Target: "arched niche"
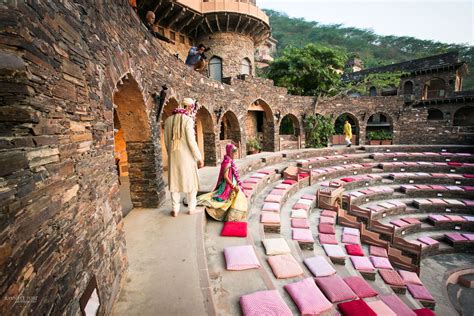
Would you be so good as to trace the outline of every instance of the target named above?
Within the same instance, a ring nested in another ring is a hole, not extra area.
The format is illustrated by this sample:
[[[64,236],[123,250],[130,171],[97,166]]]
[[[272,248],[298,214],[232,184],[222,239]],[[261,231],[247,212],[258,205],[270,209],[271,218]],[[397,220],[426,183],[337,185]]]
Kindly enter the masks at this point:
[[[353,136],[352,140],[352,144],[357,145],[359,144],[360,134],[360,127],[359,120],[351,113],[345,112],[337,117],[334,123],[335,134],[332,139],[332,145],[340,145],[345,144],[344,127],[345,121],[347,120],[351,126]]]
[[[466,106],[459,109],[454,113],[453,120],[453,126],[474,126],[474,107],[470,106]]]
[[[155,158],[155,148],[152,136],[151,128],[143,96],[138,84],[130,74],[123,77],[117,85],[117,90],[113,96],[113,101],[115,105],[114,116],[114,153],[117,171],[119,173],[122,208],[124,216],[128,213],[132,205],[135,207],[157,207],[159,203],[159,192],[157,175],[160,174]]]
[[[257,139],[260,143],[263,151],[275,151],[275,129],[274,118],[273,113],[270,107],[265,101],[261,99],[256,99],[248,108],[246,119],[246,133],[247,141],[252,138]]]
[[[229,110],[229,111],[225,112],[221,119],[220,126],[219,135],[220,153],[219,160],[223,157],[225,153],[225,147],[228,143],[232,142],[240,148],[241,148],[241,134],[239,121],[235,113]],[[239,150],[239,159],[241,155]]]
[[[435,121],[439,120],[443,120],[444,119],[444,115],[442,111],[438,109],[432,108],[430,109],[428,109],[428,113],[427,120]]]
[[[279,134],[280,146],[279,150],[294,149],[299,149],[301,146],[301,133],[300,124],[297,117],[292,114],[287,114],[281,119],[279,129]]]
[[[403,86],[403,94],[405,95],[409,95],[413,94],[414,88],[413,82],[411,81],[406,81]]]
[[[446,93],[446,84],[444,80],[440,78],[432,78],[429,80],[424,84],[423,91],[422,99],[424,100],[429,99],[444,98]]]
[[[209,77],[220,82],[222,82],[222,58],[221,58],[217,56],[213,56],[209,61]]]
[[[201,106],[198,110],[196,114],[195,128],[196,136],[197,143],[203,157],[206,166],[216,166],[216,139],[214,129],[214,125],[212,117],[209,111],[205,107]]]
[[[161,119],[160,125],[161,137],[161,142],[162,160],[163,170],[166,171],[168,170],[168,156],[165,145],[164,140],[164,123],[168,117],[172,115],[174,109],[178,108],[179,104],[177,100],[173,97],[168,100],[163,108],[160,119]]]

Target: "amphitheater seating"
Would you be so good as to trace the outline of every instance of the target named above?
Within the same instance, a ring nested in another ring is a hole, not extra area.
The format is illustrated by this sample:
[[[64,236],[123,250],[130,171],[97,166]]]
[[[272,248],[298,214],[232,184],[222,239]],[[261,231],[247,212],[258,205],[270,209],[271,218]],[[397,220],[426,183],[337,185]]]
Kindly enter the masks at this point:
[[[320,152],[303,150],[299,153],[290,153],[269,157],[258,171],[249,174],[243,184],[244,191],[251,200],[266,187],[272,187],[258,206],[260,213],[258,217],[263,228],[260,232],[263,246],[261,251],[266,257],[268,265],[259,266],[274,279],[297,278],[290,282],[277,281],[273,284],[284,287],[288,295],[283,298],[275,291],[263,291],[252,294],[242,293],[240,302],[244,315],[250,315],[254,309],[257,314],[262,312],[262,308],[284,315],[288,312],[285,300],[291,299],[302,314],[323,313],[330,315],[336,314],[335,307],[343,315],[353,315],[355,309],[365,310],[367,315],[415,315],[422,305],[434,308],[435,301],[417,275],[417,266],[422,257],[448,248],[467,249],[473,244],[474,234],[469,234],[474,218],[472,210],[474,203],[474,157],[471,153],[439,152],[442,148],[435,147],[430,151],[408,146],[395,146],[396,152],[369,152],[384,149],[371,148],[362,153],[353,148],[349,152],[325,150]],[[286,202],[309,184],[315,185],[314,192],[318,186],[341,186],[346,190],[344,197],[344,209],[330,208],[315,212],[316,196],[305,192],[292,200],[292,206]],[[282,158],[286,165],[283,180],[279,181],[280,175],[265,164],[280,163]],[[421,303],[410,302],[415,308],[410,308],[394,294],[384,294],[389,292],[409,295]],[[385,283],[385,289],[378,293],[370,281],[380,277]],[[302,261],[315,278],[303,278]],[[441,232],[436,230],[456,229],[455,225],[463,225],[461,231]],[[370,244],[367,256],[362,246],[365,242]],[[306,252],[316,246],[325,252]],[[310,177],[300,177],[306,170],[301,168],[308,168]],[[280,234],[279,238],[269,238],[265,234]],[[411,234],[425,231],[430,234],[413,236]],[[352,262],[345,266],[347,257]],[[337,269],[332,264],[338,264]],[[273,306],[264,300],[272,302]]]

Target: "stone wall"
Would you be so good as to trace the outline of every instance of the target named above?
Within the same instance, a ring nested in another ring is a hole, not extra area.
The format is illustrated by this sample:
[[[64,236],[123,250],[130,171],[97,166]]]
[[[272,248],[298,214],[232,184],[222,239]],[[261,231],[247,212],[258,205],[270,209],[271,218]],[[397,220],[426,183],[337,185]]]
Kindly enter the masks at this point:
[[[7,7],[1,4],[0,93],[0,183],[0,270],[0,314],[79,314],[78,301],[92,276],[96,276],[102,304],[100,314],[108,314],[119,290],[127,264],[117,174],[114,159],[113,113],[115,108],[122,126],[127,149],[133,203],[137,206],[155,207],[163,202],[165,190],[162,167],[160,126],[156,121],[155,105],[152,96],[164,83],[169,87],[167,100],[181,100],[185,97],[197,98],[208,113],[206,133],[202,140],[215,144],[214,150],[205,148],[209,165],[221,159],[218,149],[221,118],[216,116],[217,110],[233,111],[240,126],[230,137],[240,137],[242,155],[246,156],[246,135],[245,120],[249,106],[258,99],[263,100],[269,106],[266,147],[278,149],[279,122],[274,115],[279,110],[282,116],[291,113],[301,122],[303,113],[311,113],[316,105],[314,97],[289,96],[284,88],[273,87],[272,81],[258,78],[240,80],[233,78],[224,85],[194,72],[166,51],[162,42],[150,35],[125,0],[118,0],[112,5],[90,0],[65,1],[18,1]],[[373,112],[382,111],[394,120],[395,143],[446,143],[472,141],[472,134],[465,136],[443,127],[436,127],[436,138],[426,133],[426,108],[407,108],[399,97],[343,99],[320,102],[315,109],[322,114],[341,114],[349,111],[359,120],[363,141],[366,121]],[[244,56],[253,58],[253,46],[244,38],[237,39],[240,48],[235,60]],[[31,304],[15,303],[14,299],[20,296],[31,298]],[[229,68],[234,70],[226,75],[235,75],[240,64]],[[139,122],[146,133],[136,127]],[[120,97],[116,95],[121,91],[126,93]]]

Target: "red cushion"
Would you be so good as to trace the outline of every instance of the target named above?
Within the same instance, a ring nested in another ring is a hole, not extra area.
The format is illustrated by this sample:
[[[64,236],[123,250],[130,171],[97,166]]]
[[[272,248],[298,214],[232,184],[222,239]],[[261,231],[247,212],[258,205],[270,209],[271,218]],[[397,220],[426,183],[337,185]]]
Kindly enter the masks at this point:
[[[236,237],[246,237],[247,235],[247,222],[242,222],[228,221],[230,222],[225,222],[223,228],[221,232],[221,236]]]
[[[337,304],[338,308],[342,315],[347,316],[377,316],[377,315],[363,300],[359,299],[360,300],[355,300],[343,303]]]
[[[345,182],[352,182],[356,180],[356,179],[348,177],[344,178],[339,179]]]
[[[346,244],[345,247],[348,254],[348,255],[355,256],[364,256],[364,253],[360,245],[356,244]]]
[[[463,174],[463,177],[467,178],[474,179],[474,174]]]
[[[282,183],[284,184],[288,184],[292,185],[298,182],[294,180],[286,179],[288,180],[284,180]]]
[[[454,166],[459,167],[463,165],[462,163],[458,162],[448,162],[446,163],[450,166]]]
[[[436,316],[436,315],[433,311],[428,308],[423,308],[421,309],[417,309],[413,310],[416,314],[418,316]]]
[[[298,177],[302,179],[309,177],[309,174],[307,173],[300,173],[299,172]]]

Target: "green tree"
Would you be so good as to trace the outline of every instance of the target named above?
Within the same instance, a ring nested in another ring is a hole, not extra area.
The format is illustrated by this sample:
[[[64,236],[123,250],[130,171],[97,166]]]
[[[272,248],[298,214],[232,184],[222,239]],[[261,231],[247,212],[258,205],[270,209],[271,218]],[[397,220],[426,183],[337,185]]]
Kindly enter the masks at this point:
[[[312,114],[306,116],[303,122],[304,126],[305,134],[305,141],[306,147],[311,148],[315,148],[324,147],[328,146],[329,141],[331,137],[334,133],[334,125],[332,124],[333,116],[326,117],[318,114]]]
[[[302,48],[291,46],[284,49],[280,56],[273,61],[268,68],[266,76],[274,81],[276,85],[286,87],[291,94],[317,96],[322,94],[329,95],[333,95],[338,92],[336,88],[341,84],[340,76],[335,69],[342,69],[346,60],[346,56],[341,50],[324,47],[310,43]]]

